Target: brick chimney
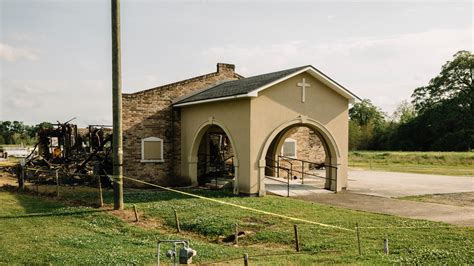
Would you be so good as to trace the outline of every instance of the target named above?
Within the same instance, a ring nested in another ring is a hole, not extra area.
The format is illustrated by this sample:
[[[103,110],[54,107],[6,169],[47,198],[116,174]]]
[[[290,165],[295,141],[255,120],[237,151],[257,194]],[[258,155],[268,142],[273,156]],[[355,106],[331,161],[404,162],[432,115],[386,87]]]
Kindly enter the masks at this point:
[[[224,74],[224,73],[233,75],[235,72],[235,65],[231,64],[221,63],[217,63],[217,73],[221,73]]]

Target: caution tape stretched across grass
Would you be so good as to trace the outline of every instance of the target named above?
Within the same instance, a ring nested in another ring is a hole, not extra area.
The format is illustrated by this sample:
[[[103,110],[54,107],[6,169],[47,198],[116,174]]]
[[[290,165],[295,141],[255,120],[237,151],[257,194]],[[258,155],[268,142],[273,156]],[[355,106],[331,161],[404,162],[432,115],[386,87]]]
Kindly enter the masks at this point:
[[[353,232],[357,231],[355,230],[346,228],[334,225],[326,224],[308,220],[293,217],[257,209],[215,199],[186,192],[158,185],[144,181],[129,177],[123,176],[123,178],[136,182],[159,188],[165,190],[189,196],[215,202],[220,204],[227,205],[242,209],[265,214],[290,220],[300,222],[316,225],[324,227]],[[456,228],[456,226],[445,225],[447,226],[380,226],[360,226],[359,229],[421,229],[444,228]],[[95,175],[75,173],[71,175],[84,176],[107,177],[114,181],[113,175]],[[47,172],[52,173],[56,170],[47,170],[36,168],[27,168],[30,170],[41,172]]]
[[[355,232],[355,230],[350,229],[338,226],[326,224],[308,220],[293,217],[261,210],[232,203],[219,200],[198,195],[178,190],[158,185],[144,181],[129,177],[123,176],[123,178],[139,183],[145,184],[150,186],[177,193],[197,198],[225,205],[227,205],[242,209],[264,214],[294,221],[306,223],[320,226],[324,227],[353,232]],[[51,172],[46,170],[40,169],[30,168],[30,170],[33,170],[45,172]],[[107,176],[113,180],[113,176],[109,175],[93,175],[96,176]]]
[[[123,178],[126,179],[131,180],[135,182],[140,183],[159,188],[165,190],[193,197],[221,204],[231,206],[242,209],[264,214],[294,221],[306,223],[320,226],[330,228],[346,231],[355,232],[354,230],[338,226],[326,224],[308,220],[293,217],[266,211],[249,207],[243,206],[236,204],[219,200],[198,195],[166,187],[158,185],[144,181],[124,176]],[[113,178],[112,176],[109,177]]]

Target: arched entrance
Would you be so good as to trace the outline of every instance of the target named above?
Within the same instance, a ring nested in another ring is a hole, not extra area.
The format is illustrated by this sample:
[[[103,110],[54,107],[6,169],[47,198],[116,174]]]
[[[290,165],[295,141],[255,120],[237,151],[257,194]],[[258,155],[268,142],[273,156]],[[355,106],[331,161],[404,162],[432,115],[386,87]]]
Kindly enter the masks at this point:
[[[313,177],[318,176],[322,178],[321,187],[328,190],[337,191],[338,188],[337,183],[338,179],[337,174],[340,154],[336,142],[328,130],[321,124],[314,120],[303,117],[300,117],[286,122],[274,129],[266,141],[260,155],[259,171],[260,193],[262,195],[266,192],[265,183],[265,177],[276,177],[295,180],[299,178],[302,183],[305,176],[309,181]],[[313,142],[317,139],[322,147],[308,143],[307,149],[311,150],[312,154],[306,155],[304,159],[298,158],[297,154],[292,154],[292,148],[296,151],[296,146],[301,137],[305,136],[309,142]],[[324,155],[318,154],[323,151]]]
[[[189,176],[191,177],[192,183],[213,188],[232,187],[236,194],[238,190],[237,182],[238,178],[238,159],[234,142],[229,132],[223,124],[211,119],[199,127],[195,135],[189,160]]]

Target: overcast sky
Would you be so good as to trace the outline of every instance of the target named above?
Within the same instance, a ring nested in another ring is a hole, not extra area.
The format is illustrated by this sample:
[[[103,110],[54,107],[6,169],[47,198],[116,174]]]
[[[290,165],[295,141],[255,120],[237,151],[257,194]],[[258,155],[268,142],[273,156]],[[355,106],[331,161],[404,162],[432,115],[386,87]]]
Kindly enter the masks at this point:
[[[362,98],[369,98],[389,114],[403,99],[408,99],[415,88],[424,85],[440,71],[440,67],[459,50],[473,50],[473,5],[471,1],[459,2],[350,2],[280,2],[196,1],[192,2],[172,1],[122,1],[122,42],[123,92],[133,92],[215,71],[216,62],[234,63],[238,74],[248,76],[310,64],[322,71]],[[20,120],[30,124],[46,121],[63,121],[77,116],[76,124],[111,124],[111,58],[110,1],[17,1],[0,0],[0,120]]]

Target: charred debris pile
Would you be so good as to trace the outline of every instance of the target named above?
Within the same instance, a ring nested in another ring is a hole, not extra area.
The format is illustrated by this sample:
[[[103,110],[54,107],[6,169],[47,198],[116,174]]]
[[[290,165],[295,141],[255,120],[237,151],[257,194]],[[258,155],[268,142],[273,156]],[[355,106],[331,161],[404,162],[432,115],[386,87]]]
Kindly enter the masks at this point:
[[[112,174],[112,126],[102,125],[90,125],[86,128],[80,128],[69,122],[53,124],[52,127],[39,129],[38,133],[38,140],[33,150],[24,161],[27,170],[26,181],[36,183],[54,183],[56,172],[61,178],[61,183],[73,185],[88,185],[97,184],[98,177],[93,175],[102,175],[100,179],[103,186],[110,186],[111,182],[106,175]]]

